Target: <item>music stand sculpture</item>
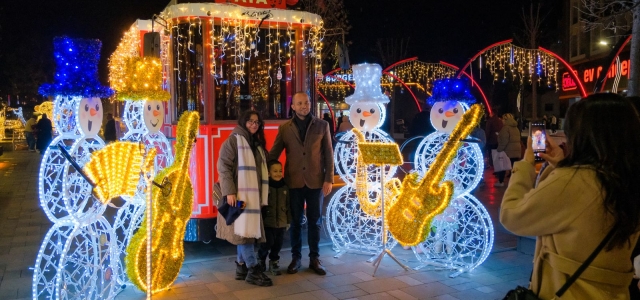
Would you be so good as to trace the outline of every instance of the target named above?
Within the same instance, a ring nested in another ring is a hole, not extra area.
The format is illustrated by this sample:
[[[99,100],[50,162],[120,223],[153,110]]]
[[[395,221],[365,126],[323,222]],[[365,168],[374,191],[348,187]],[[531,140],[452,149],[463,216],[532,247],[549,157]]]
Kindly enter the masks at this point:
[[[360,153],[360,158],[365,165],[374,165],[380,168],[382,173],[387,165],[392,166],[397,166],[403,164],[403,158],[396,143],[370,142],[366,142],[361,132],[355,129],[354,132],[358,138],[358,146]],[[397,259],[390,249],[387,248],[388,232],[385,217],[385,196],[387,189],[385,183],[385,176],[381,176],[381,186],[383,190],[380,194],[381,200],[380,206],[381,212],[381,218],[383,226],[382,235],[382,249],[373,263],[375,268],[374,269],[373,276],[374,276],[385,254],[392,258],[396,263],[406,270],[410,269]],[[393,180],[391,184],[395,183],[398,180]]]

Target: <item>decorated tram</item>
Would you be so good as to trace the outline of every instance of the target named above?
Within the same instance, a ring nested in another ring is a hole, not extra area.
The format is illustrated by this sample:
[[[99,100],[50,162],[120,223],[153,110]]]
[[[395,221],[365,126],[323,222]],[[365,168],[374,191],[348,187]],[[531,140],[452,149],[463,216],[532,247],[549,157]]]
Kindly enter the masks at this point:
[[[162,132],[171,140],[176,135],[176,125],[181,114],[187,111],[197,111],[200,116],[200,126],[196,144],[192,154],[190,170],[195,195],[191,218],[187,225],[186,241],[210,241],[213,237],[217,210],[214,202],[213,185],[217,180],[217,156],[220,146],[236,125],[238,116],[247,109],[259,110],[265,119],[265,130],[268,146],[274,141],[279,124],[291,117],[290,104],[292,96],[299,91],[307,92],[315,105],[317,79],[322,77],[320,68],[323,33],[323,23],[319,16],[311,13],[287,9],[285,1],[279,0],[234,1],[216,0],[215,3],[186,3],[169,5],[151,20],[137,20],[125,34],[119,46],[110,59],[110,81],[112,86],[121,83],[127,59],[138,56],[159,56],[162,65],[163,87],[172,96],[168,102],[159,102],[165,106]],[[129,108],[119,105],[117,114],[122,116],[128,113]]]

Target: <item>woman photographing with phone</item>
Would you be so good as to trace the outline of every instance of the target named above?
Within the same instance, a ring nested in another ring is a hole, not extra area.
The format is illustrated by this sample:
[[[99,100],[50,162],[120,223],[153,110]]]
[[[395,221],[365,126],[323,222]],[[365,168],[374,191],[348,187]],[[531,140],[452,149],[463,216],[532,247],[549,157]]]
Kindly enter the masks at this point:
[[[247,111],[239,119],[237,125],[221,147],[217,164],[221,191],[221,195],[226,197],[227,203],[232,207],[244,206],[244,210],[230,226],[220,213],[217,218],[217,237],[228,241],[237,246],[236,280],[244,280],[249,283],[260,286],[272,286],[272,280],[264,274],[258,264],[254,248],[255,241],[262,243],[266,242],[263,221],[261,215],[261,207],[268,205],[268,173],[266,165],[266,157],[264,127],[263,120],[257,111]]]
[[[515,163],[509,185],[505,192],[500,213],[500,222],[510,231],[521,236],[537,236],[532,279],[529,288],[542,299],[551,299],[601,243],[606,243],[603,249],[564,294],[561,299],[629,299],[628,286],[633,276],[633,268],[629,258],[639,236],[640,220],[640,137],[640,121],[634,108],[629,101],[615,94],[594,94],[572,105],[567,113],[565,125],[565,132],[567,139],[567,156],[552,139],[547,139],[546,153],[539,153],[540,157],[551,164],[541,176],[538,185],[534,187],[535,177],[535,161],[532,140],[528,138],[528,146],[523,160]],[[610,240],[604,240],[611,231]]]

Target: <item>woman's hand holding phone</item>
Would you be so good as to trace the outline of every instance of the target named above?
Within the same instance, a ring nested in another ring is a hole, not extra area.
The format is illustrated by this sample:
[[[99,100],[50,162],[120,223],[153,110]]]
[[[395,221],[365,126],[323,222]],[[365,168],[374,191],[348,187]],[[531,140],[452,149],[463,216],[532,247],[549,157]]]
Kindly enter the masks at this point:
[[[531,138],[527,138],[527,147],[524,154],[523,160],[528,162],[532,164],[533,165],[535,165],[535,157],[532,145],[533,142]]]
[[[538,155],[543,159],[547,161],[551,166],[556,167],[559,162],[563,159],[564,159],[564,153],[562,148],[560,148],[558,144],[557,145],[553,138],[550,138],[546,140],[546,153],[539,153]]]

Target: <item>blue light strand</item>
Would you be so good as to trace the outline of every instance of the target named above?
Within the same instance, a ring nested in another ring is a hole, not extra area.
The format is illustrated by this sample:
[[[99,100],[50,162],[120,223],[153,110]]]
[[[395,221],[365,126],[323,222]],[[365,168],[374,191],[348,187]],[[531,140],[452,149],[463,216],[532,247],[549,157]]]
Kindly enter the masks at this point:
[[[39,87],[39,93],[43,95],[80,96],[88,98],[95,97],[107,98],[114,94],[113,90],[106,86],[102,86],[98,79],[98,64],[100,59],[101,41],[96,39],[78,39],[66,37],[56,37],[54,40],[54,56],[56,63],[56,70],[54,78],[54,83],[48,83],[44,84]]]
[[[471,94],[469,81],[464,78],[449,78],[445,79],[437,80],[434,83],[434,87],[432,91],[432,96],[427,99],[428,104],[431,106],[437,102],[456,101],[466,103],[470,105],[477,102],[476,98]]]

